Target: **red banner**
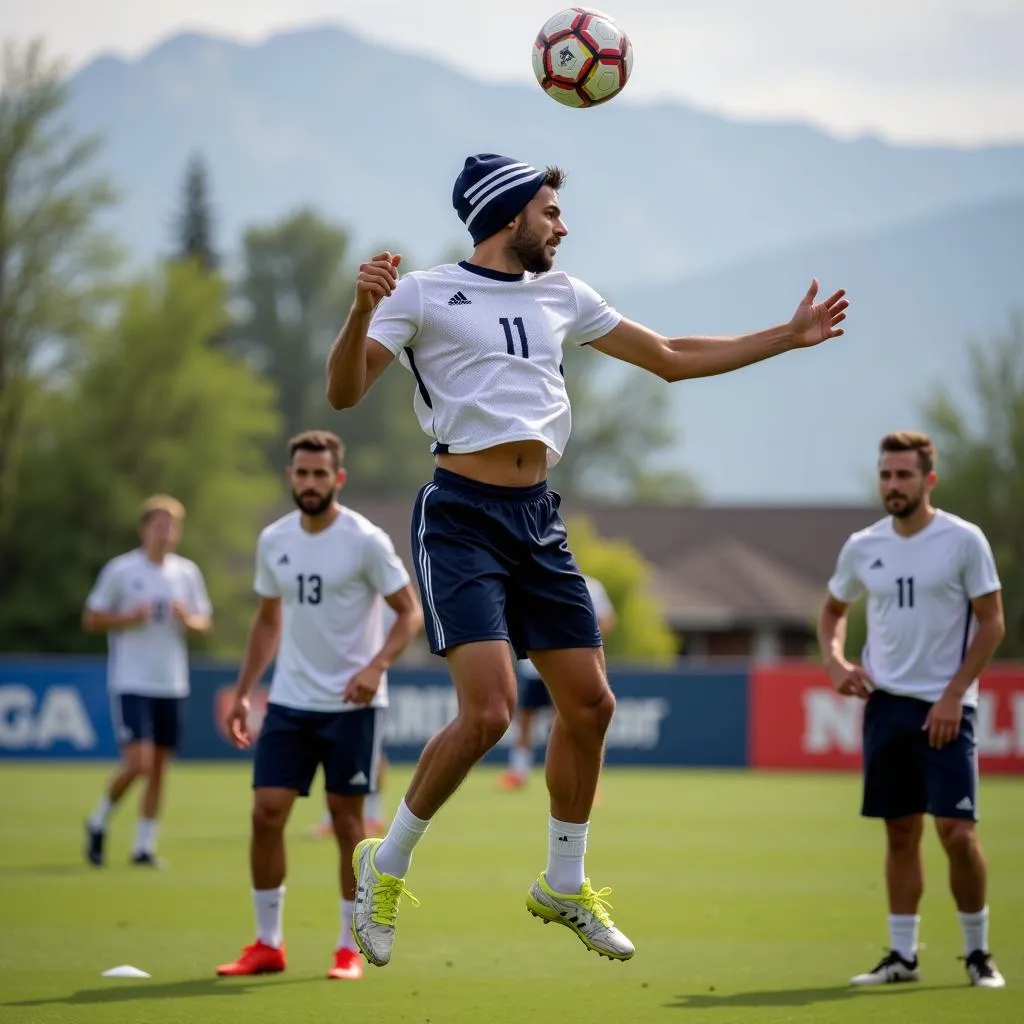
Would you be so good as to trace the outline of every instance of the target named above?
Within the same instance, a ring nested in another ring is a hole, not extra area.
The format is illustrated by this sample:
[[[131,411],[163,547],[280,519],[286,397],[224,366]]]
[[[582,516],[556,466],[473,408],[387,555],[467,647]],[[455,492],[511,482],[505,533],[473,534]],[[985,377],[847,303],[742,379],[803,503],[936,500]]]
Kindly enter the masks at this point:
[[[755,668],[751,672],[749,762],[752,767],[790,769],[856,769],[860,768],[862,701],[836,695],[821,667],[800,663]],[[983,675],[975,728],[982,772],[1024,774],[1024,665],[995,665]]]

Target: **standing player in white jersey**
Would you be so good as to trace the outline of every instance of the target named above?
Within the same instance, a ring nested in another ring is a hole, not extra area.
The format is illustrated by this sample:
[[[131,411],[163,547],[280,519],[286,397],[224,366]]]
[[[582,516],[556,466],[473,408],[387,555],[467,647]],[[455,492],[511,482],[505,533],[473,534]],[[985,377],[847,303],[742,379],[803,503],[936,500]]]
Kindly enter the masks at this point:
[[[553,706],[550,694],[535,666],[527,657],[519,662],[521,678],[517,719],[518,732],[514,744],[510,749],[508,770],[500,776],[500,783],[503,788],[510,790],[520,789],[527,784],[533,761],[533,728],[538,711]],[[602,640],[614,628],[616,617],[614,608],[602,583],[592,576],[585,575],[584,579],[593,604]]]
[[[86,858],[97,867],[105,864],[105,838],[111,813],[136,779],[145,778],[131,861],[138,866],[160,867],[163,863],[156,855],[156,833],[166,771],[181,738],[183,704],[189,693],[187,633],[204,633],[212,627],[211,607],[202,574],[195,563],[175,554],[186,510],[171,496],[155,495],[142,504],[139,525],[141,546],[108,562],[101,572],[84,608],[83,628],[90,632],[107,632],[109,645],[108,684],[116,739],[122,752],[122,765],[108,784],[86,827]]]
[[[885,820],[887,844],[886,865],[891,951],[872,970],[851,979],[856,986],[918,980],[918,907],[924,888],[921,842],[925,812],[931,814],[948,858],[950,883],[964,937],[966,970],[972,985],[996,989],[1005,983],[988,948],[987,865],[977,836],[978,774],[975,726],[979,676],[1005,635],[1000,583],[989,543],[979,527],[932,507],[931,494],[936,481],[934,446],[924,433],[902,432],[887,435],[880,444],[879,489],[889,516],[850,537],[842,548],[819,621],[819,639],[831,679],[838,692],[867,700],[863,725],[863,815]],[[866,592],[868,633],[861,666],[848,661],[845,650],[847,606]]]
[[[355,932],[368,961],[383,966],[391,957],[399,901],[414,847],[471,768],[505,734],[516,707],[516,678],[509,650],[532,659],[552,694],[556,713],[549,740],[546,775],[550,796],[547,869],[534,881],[526,900],[531,914],[570,927],[587,947],[613,959],[632,958],[635,947],[608,917],[607,890],[595,890],[583,872],[588,823],[601,768],[605,734],[614,710],[593,603],[567,544],[557,494],[546,485],[548,467],[560,458],[570,432],[570,409],[561,368],[563,344],[585,345],[648,370],[668,381],[719,374],[838,336],[847,304],[841,291],[815,306],[816,281],[787,324],[735,338],[664,337],[623,318],[586,284],[552,268],[558,245],[567,234],[558,201],[564,174],[493,154],[469,156],[455,183],[452,202],[476,245],[469,260],[398,278],[399,254],[381,253],[360,267],[354,304],[327,361],[327,398],[335,409],[355,406],[396,356],[415,376],[414,407],[425,432],[432,437],[437,469],[416,500],[413,518],[413,550],[432,652],[446,658],[458,696],[458,716],[428,743],[385,838],[360,844]]]
[[[340,505],[336,498],[345,480],[342,442],[332,433],[310,430],[289,441],[289,477],[297,509],[264,529],[258,539],[254,588],[259,598],[231,708],[225,723],[237,746],[248,747],[249,695],[277,654],[269,698],[255,750],[250,861],[257,936],[236,961],[218,967],[219,975],[248,975],[278,972],[286,968],[283,926],[285,863],[284,832],[295,798],[308,796],[317,768],[322,765],[327,799],[341,853],[341,928],[329,979],[358,979],[363,969],[353,941],[351,922],[355,889],[352,854],[363,835],[363,798],[375,790],[387,703],[387,669],[422,627],[422,613],[408,574],[387,535],[361,515]],[[385,603],[396,613],[386,634],[383,625]]]

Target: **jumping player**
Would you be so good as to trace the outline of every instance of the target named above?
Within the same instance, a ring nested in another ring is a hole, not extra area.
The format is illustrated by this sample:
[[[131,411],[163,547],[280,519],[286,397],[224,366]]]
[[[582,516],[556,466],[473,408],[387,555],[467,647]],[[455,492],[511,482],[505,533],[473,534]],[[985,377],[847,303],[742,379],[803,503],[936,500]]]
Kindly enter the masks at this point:
[[[571,928],[589,949],[620,961],[634,956],[634,945],[608,916],[607,889],[595,890],[583,871],[588,824],[602,763],[604,737],[614,711],[595,612],[582,575],[569,550],[557,494],[546,485],[548,467],[559,460],[570,433],[570,409],[562,373],[563,344],[584,345],[673,381],[719,374],[839,336],[847,305],[841,290],[817,305],[815,280],[789,323],[735,338],[665,337],[623,318],[586,284],[552,268],[558,246],[567,234],[558,200],[564,174],[491,153],[468,157],[454,185],[453,204],[476,246],[470,259],[397,278],[401,255],[382,252],[360,267],[354,304],[327,360],[327,400],[337,409],[355,406],[396,356],[415,378],[414,407],[436,457],[435,478],[420,490],[413,513],[413,552],[431,650],[445,657],[458,695],[458,716],[429,741],[385,838],[362,841],[357,850],[356,940],[370,963],[382,966],[390,961],[399,906],[413,850],[434,817],[476,762],[506,733],[516,707],[515,657],[529,656],[548,685],[555,707],[546,771],[550,802],[548,865],[529,889],[526,908],[536,916]]]

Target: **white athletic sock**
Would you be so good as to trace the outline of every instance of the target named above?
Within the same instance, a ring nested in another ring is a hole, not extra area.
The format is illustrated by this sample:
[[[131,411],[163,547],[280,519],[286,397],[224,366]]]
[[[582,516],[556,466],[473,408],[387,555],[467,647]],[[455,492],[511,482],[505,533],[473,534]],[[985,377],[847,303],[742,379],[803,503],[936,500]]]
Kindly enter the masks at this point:
[[[549,848],[548,865],[545,874],[547,883],[554,892],[565,894],[577,894],[585,881],[584,861],[589,823],[568,823],[549,817]]]
[[[429,825],[429,820],[420,819],[411,812],[403,799],[397,810],[386,836],[375,852],[375,862],[378,872],[403,879],[409,870],[413,850],[425,833]]]
[[[133,854],[145,853],[154,854],[156,846],[157,823],[155,819],[140,818],[137,822],[135,840],[133,850]]]
[[[528,776],[532,766],[532,749],[523,747],[515,746],[510,751],[510,770],[514,773],[522,777]]]
[[[890,914],[888,919],[891,949],[897,953],[905,960],[913,962],[917,954],[918,946],[918,932],[920,921],[920,915],[902,915]]]
[[[365,821],[369,820],[374,821],[382,821],[381,793],[369,793],[364,800],[363,817]]]
[[[259,941],[276,949],[283,944],[283,909],[285,888],[283,885],[275,889],[263,890],[252,890],[257,927],[257,936]]]
[[[338,942],[337,949],[345,949],[356,951],[358,948],[355,942],[352,930],[352,921],[355,902],[343,899],[339,902],[341,906],[341,929]]]
[[[963,931],[966,957],[978,950],[988,953],[989,909],[986,905],[981,911],[974,913],[957,913]]]
[[[97,805],[89,819],[89,826],[92,831],[97,832],[105,832],[107,828],[114,806],[105,793],[100,799]]]

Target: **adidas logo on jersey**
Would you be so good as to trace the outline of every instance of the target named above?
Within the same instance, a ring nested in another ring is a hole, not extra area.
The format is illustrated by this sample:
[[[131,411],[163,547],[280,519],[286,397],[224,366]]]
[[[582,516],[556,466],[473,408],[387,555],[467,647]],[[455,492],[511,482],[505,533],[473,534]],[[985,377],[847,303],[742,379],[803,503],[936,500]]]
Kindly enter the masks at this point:
[[[883,568],[884,564],[880,558],[876,558],[876,560],[871,564],[870,569],[876,569]]]
[[[471,300],[465,296],[462,291],[457,291],[448,301],[449,306],[471,304]]]
[[[278,565],[284,565],[289,564],[289,557],[286,553],[281,555],[277,562]]]

